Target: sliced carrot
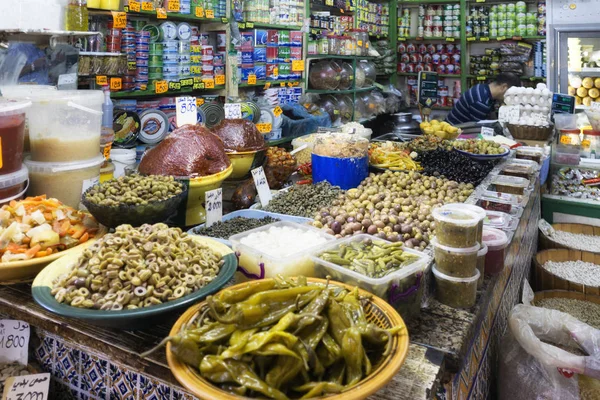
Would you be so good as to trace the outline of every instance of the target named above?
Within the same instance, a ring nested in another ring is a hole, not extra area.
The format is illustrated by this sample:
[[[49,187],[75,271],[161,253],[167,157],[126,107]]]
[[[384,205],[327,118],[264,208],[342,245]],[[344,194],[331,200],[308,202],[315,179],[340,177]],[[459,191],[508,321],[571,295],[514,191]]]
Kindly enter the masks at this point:
[[[24,244],[26,244],[30,243],[31,239],[30,237],[26,236],[24,236],[22,240],[23,245]]]
[[[45,218],[47,221],[51,221],[53,218],[52,212],[47,212],[43,214]]]
[[[79,243],[83,243],[87,241],[89,239],[89,235],[86,231],[81,237],[79,240]]]
[[[10,201],[9,205],[13,208],[16,208],[17,206],[17,202],[15,200],[11,200],[13,201]]]
[[[39,245],[37,245],[33,247],[25,252],[26,256],[29,258],[33,258],[36,254],[38,252],[41,250],[41,246]]]

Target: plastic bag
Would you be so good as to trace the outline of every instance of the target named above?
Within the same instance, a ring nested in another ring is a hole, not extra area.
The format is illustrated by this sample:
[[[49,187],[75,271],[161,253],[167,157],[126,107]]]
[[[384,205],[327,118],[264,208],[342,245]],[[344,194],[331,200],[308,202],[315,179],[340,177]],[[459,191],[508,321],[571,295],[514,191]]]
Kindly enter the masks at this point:
[[[321,111],[317,111],[311,114],[302,106],[298,105],[285,105],[281,107],[284,112],[283,116],[282,133],[284,137],[290,137],[294,138],[315,132],[320,126],[327,127],[331,127],[331,120],[328,113]]]
[[[508,331],[501,343],[500,352],[498,395],[500,400],[531,399],[546,399],[577,400],[590,397],[580,395],[580,381],[596,385],[595,381],[581,377],[577,374],[596,379],[600,379],[600,331],[563,312],[536,307],[526,304],[519,304],[514,307],[509,316]],[[583,357],[561,349],[557,345],[568,348],[579,347],[589,355]],[[527,283],[524,291],[527,303],[533,299],[533,293]]]

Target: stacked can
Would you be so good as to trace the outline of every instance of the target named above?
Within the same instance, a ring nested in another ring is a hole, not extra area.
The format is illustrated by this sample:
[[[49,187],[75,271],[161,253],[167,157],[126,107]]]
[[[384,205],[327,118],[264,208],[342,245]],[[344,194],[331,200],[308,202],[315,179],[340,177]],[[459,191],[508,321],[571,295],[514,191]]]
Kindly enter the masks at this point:
[[[209,44],[201,46],[202,62],[202,79],[214,79],[215,74],[214,73],[215,68],[213,63],[214,61],[214,47]]]
[[[547,19],[546,10],[546,1],[539,1],[537,5],[538,21],[537,34],[541,36],[545,36],[546,34],[546,17]]]
[[[366,30],[373,36],[389,36],[389,6],[386,4],[381,4],[364,0],[358,0],[356,3],[358,23],[358,28]]]
[[[436,72],[439,74],[460,74],[461,70],[460,68],[461,50],[460,45],[450,44],[442,44],[406,43],[400,42],[398,45],[398,55],[399,59],[398,68],[398,73]]]
[[[410,31],[411,15],[410,8],[406,7],[407,8],[403,8],[397,22],[398,24],[398,37],[410,37]],[[424,16],[424,11],[425,7],[423,5],[419,5],[419,10],[423,9],[423,18]],[[418,17],[421,17],[420,13]],[[421,33],[421,37],[424,35]]]
[[[128,71],[127,75],[123,77],[122,86],[123,90],[133,90],[135,87],[135,78],[137,65],[136,60],[136,43],[135,28],[129,20],[127,26],[122,30],[121,49],[127,55]]]
[[[162,57],[163,65],[163,79],[170,81],[179,81],[179,41],[175,40],[166,40],[162,43],[163,47],[163,53]]]
[[[206,11],[212,11],[215,18],[222,18],[226,16],[226,0],[191,0],[191,5],[194,9],[198,8],[202,8],[206,16]]]
[[[155,42],[149,44],[149,65],[148,63],[149,71],[149,81],[158,80],[162,80],[163,76],[163,44]]]
[[[146,90],[148,82],[148,78],[149,68],[148,70],[149,57],[150,31],[136,31],[136,65],[135,88],[137,90]]]
[[[202,74],[202,56],[201,45],[197,44],[191,44],[191,57],[190,70],[191,76],[196,77],[200,77]]]
[[[539,41],[534,44],[534,55],[533,59],[534,63],[534,77],[546,77],[546,69],[545,42]]]
[[[216,47],[213,60],[214,68],[214,72],[215,76],[225,75],[225,65],[227,56],[226,49],[226,39],[225,32],[216,32]]]
[[[179,40],[178,45],[178,65],[179,63],[178,72],[179,78],[182,79],[191,76],[191,69],[190,71],[191,63],[191,45],[189,40]]]
[[[121,33],[122,35],[121,29],[117,29],[113,28],[113,23],[111,20],[108,24],[108,30],[106,38],[106,51],[112,53],[120,53],[122,50],[122,38]]]
[[[191,0],[180,0],[180,8],[179,13],[182,14],[190,14],[191,12]]]

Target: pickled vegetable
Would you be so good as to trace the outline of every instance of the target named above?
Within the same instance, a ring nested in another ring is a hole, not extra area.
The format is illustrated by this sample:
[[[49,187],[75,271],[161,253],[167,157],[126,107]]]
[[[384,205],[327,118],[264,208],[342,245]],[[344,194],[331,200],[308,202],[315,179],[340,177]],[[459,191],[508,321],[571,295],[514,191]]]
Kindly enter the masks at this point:
[[[473,247],[463,249],[461,248],[452,248],[439,244],[435,238],[432,242],[434,249],[434,257],[438,271],[453,277],[469,278],[473,276],[477,267],[477,254],[480,247],[478,243]]]
[[[468,248],[473,247],[477,243],[478,227],[480,220],[477,215],[469,211],[463,211],[441,207],[434,210],[432,214],[436,224],[436,236],[439,244],[446,246],[457,248]]]
[[[475,305],[477,292],[477,282],[480,276],[480,272],[476,270],[476,274],[470,278],[453,278],[440,272],[433,268],[433,272],[435,277],[436,287],[436,299],[442,303],[451,307],[458,308],[469,308]]]

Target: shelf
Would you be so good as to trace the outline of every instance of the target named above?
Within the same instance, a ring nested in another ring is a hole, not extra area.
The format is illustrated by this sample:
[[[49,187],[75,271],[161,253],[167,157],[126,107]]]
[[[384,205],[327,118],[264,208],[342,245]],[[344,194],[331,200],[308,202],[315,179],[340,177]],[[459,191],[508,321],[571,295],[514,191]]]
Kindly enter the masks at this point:
[[[461,74],[438,74],[438,77],[447,78],[461,79]],[[417,76],[420,74],[416,72],[412,73],[407,73],[397,72],[397,75],[400,76]]]
[[[183,21],[187,21],[209,23],[225,23],[229,22],[228,18],[199,18],[192,14],[184,14],[169,12],[167,12],[167,20]],[[135,12],[126,10],[127,14],[133,17],[142,17],[146,18],[150,16],[155,18],[157,18],[156,11],[143,11]],[[88,9],[92,15],[95,13],[100,13],[106,10],[100,10]]]
[[[418,0],[414,1],[397,1],[398,5],[410,5],[429,4],[439,4],[454,3],[458,4],[461,2],[458,0]]]
[[[246,83],[242,83],[237,86],[241,88],[256,87],[264,87],[266,83],[270,83],[272,88],[273,87],[281,87],[281,84],[284,84],[284,86],[288,86],[288,83],[299,83],[297,84],[304,82],[304,79],[299,79],[295,80],[257,80],[257,83],[251,85]],[[298,84],[296,87],[300,87]]]
[[[452,110],[453,107],[447,106],[434,106],[430,108],[435,111],[436,110],[445,110]],[[409,105],[408,108],[411,109],[416,109],[419,107],[416,105]]]
[[[360,88],[344,90],[324,90],[310,89],[306,89],[306,93],[323,94],[351,94],[356,92],[356,93],[368,91],[376,89],[376,86],[372,86],[370,87]]]
[[[283,144],[289,143],[295,139],[296,138],[290,137],[286,137],[277,140],[271,141],[267,141],[267,145],[270,146],[277,146]]]
[[[334,15],[352,15],[354,14],[354,10],[350,10],[342,9],[338,7],[324,5],[322,4],[311,3],[310,2],[309,7],[311,11],[327,11]]]
[[[296,30],[301,30],[304,26],[291,25],[269,24],[265,23],[253,22],[238,22],[239,29],[251,29],[255,28],[270,29]],[[313,29],[315,28],[310,28]]]
[[[600,68],[583,68],[579,71],[571,70],[568,71],[568,73],[573,74],[579,74],[592,77],[600,77]]]
[[[492,38],[490,37],[486,38],[466,37],[467,43],[478,42],[499,42],[509,40],[513,40],[517,41],[522,40],[545,40],[547,36],[513,36],[511,37],[502,37]]]
[[[186,94],[207,91],[215,91],[225,89],[225,85],[216,86],[211,89],[198,89],[186,88],[178,90],[170,90],[164,93],[158,94],[153,91],[155,90],[137,91],[129,91],[111,92],[111,98],[118,99],[122,99],[144,97],[153,97],[170,96],[174,96],[180,94]]]
[[[71,31],[55,30],[33,29],[0,29],[0,34],[25,34],[32,35],[55,36],[65,37],[72,36],[90,36],[101,35],[101,32],[79,31]]]
[[[470,79],[476,79],[479,81],[484,81],[488,80],[493,79],[497,76],[495,75],[484,76],[469,74],[465,76]],[[526,76],[522,76],[519,78],[523,81],[538,81],[542,82],[546,81],[547,78],[543,77]],[[481,78],[486,78],[484,79]]]
[[[344,59],[351,60],[355,59],[360,60],[371,60],[379,58],[380,57],[368,56],[353,56],[331,55],[312,55],[308,54],[305,59]]]
[[[400,42],[412,40],[417,41],[444,41],[449,43],[453,43],[456,42],[460,43],[461,39],[460,38],[446,37],[398,37],[396,40]]]

